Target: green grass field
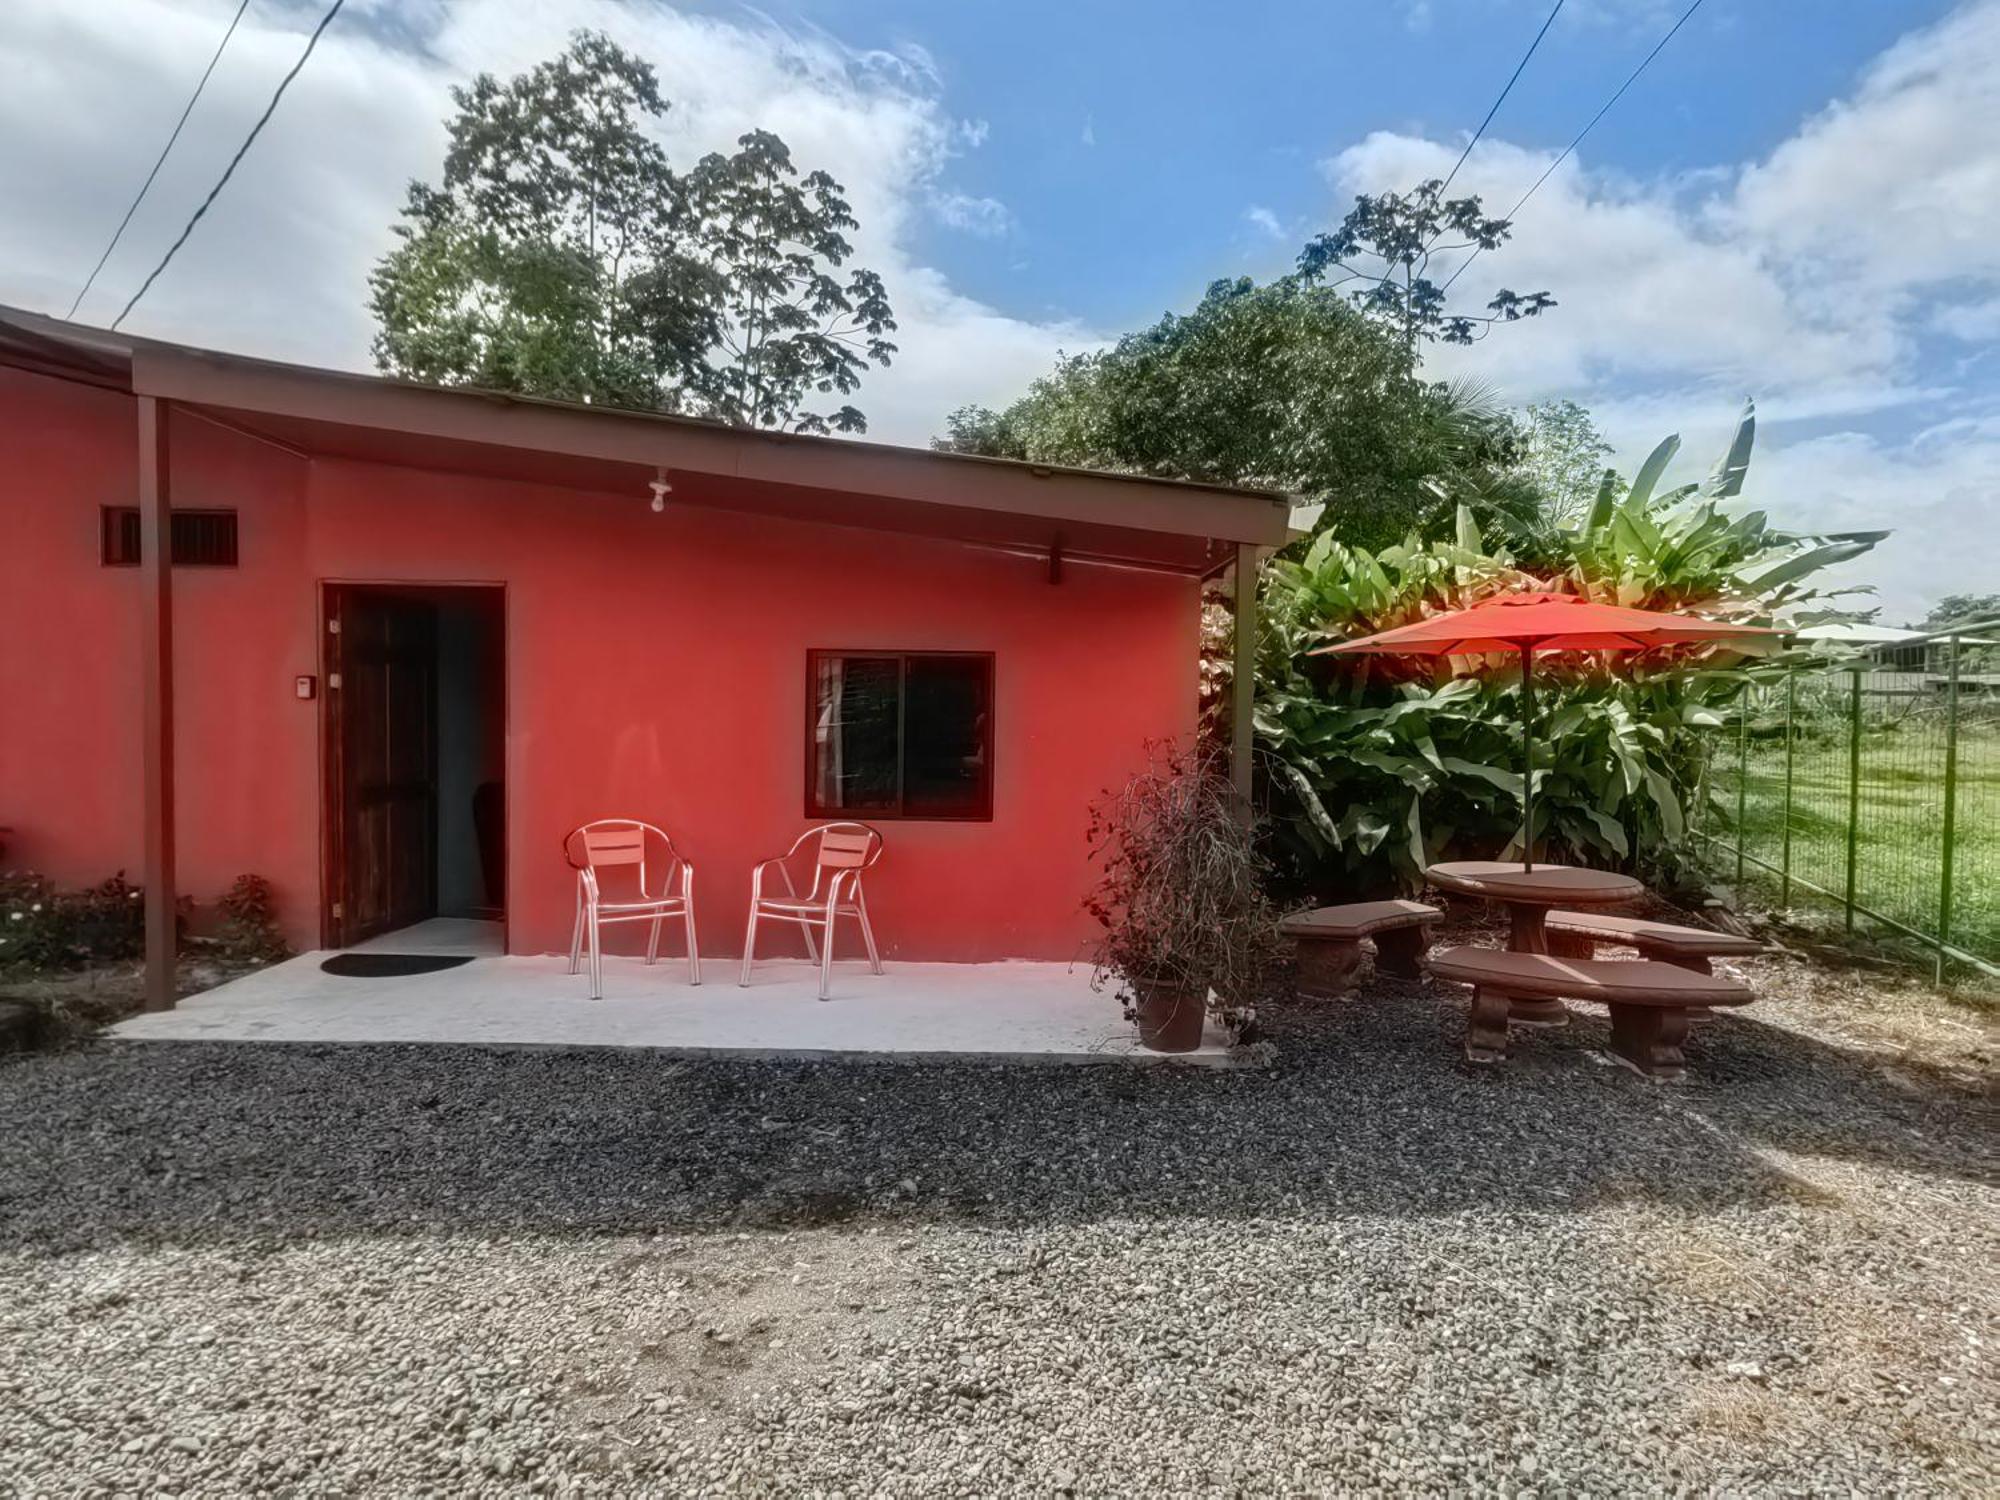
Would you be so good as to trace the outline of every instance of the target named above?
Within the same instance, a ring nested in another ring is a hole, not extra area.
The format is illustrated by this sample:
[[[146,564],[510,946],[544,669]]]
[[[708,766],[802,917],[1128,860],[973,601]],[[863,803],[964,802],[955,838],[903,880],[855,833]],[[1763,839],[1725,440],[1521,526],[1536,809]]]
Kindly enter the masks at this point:
[[[1929,714],[1867,725],[1862,738],[1855,890],[1855,902],[1929,935],[1938,931],[1943,844],[1945,729],[1941,716]],[[1785,863],[1785,830],[1790,825],[1790,869],[1797,876],[1836,894],[1833,901],[1793,883],[1793,905],[1838,910],[1845,886],[1850,799],[1849,746],[1845,723],[1807,726],[1794,741],[1790,817],[1785,816],[1785,742],[1781,733],[1750,739],[1743,791],[1746,852],[1774,867]],[[1960,719],[1951,942],[1991,962],[2000,962],[2000,712],[1976,702]],[[1733,879],[1739,759],[1734,737],[1717,745],[1712,774],[1715,800],[1710,829],[1727,846],[1711,852],[1714,873]],[[1750,865],[1747,880],[1764,900],[1777,900],[1779,877]]]

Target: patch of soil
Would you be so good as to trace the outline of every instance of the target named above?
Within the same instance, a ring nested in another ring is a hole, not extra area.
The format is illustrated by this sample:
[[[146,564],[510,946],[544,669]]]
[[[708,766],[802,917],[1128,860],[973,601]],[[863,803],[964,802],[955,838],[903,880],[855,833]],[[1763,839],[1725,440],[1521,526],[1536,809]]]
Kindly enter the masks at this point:
[[[865,1232],[807,1231],[668,1241],[623,1258],[616,1270],[631,1281],[630,1313],[624,1326],[591,1347],[588,1361],[573,1368],[568,1406],[579,1425],[598,1434],[601,1449],[634,1442],[622,1429],[643,1415],[654,1432],[664,1418],[697,1453],[710,1433],[754,1421],[760,1411],[779,1409],[796,1390],[826,1385],[830,1372],[872,1354],[894,1339],[917,1299],[912,1290],[914,1241],[877,1229]]]
[[[40,1041],[47,1046],[77,1039],[139,1012],[144,1002],[144,968],[132,962],[98,963],[71,970],[0,970],[0,999],[20,1002],[38,1013]],[[267,965],[199,955],[184,955],[177,969],[177,995],[184,999]]]

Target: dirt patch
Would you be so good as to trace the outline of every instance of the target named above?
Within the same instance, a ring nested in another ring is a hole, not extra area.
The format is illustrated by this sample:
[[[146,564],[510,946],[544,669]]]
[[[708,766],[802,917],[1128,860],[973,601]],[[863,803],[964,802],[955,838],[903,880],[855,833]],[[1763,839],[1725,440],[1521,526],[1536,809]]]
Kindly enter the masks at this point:
[[[713,1239],[666,1241],[623,1258],[614,1270],[632,1284],[632,1311],[625,1324],[591,1346],[590,1359],[572,1370],[570,1411],[581,1426],[597,1434],[603,1447],[659,1442],[658,1431],[667,1426],[690,1453],[706,1452],[708,1437],[787,1405],[797,1392],[828,1387],[832,1371],[878,1353],[896,1337],[916,1303],[914,1240],[871,1230],[725,1236]]]
[[[20,1002],[37,1012],[39,1040],[45,1045],[78,1039],[138,1012],[144,1004],[144,968],[139,963],[99,963],[68,971],[12,970],[0,972],[0,998]],[[261,963],[228,961],[204,956],[184,956],[177,974],[177,996],[187,998],[267,965]]]
[[[1962,1330],[1919,1309],[1904,1280],[1945,1278],[1970,1308],[2000,1311],[2000,1278],[1975,1255],[1879,1253],[1895,1232],[1874,1210],[1887,1190],[1909,1200],[1913,1187],[1851,1166],[1834,1169],[1843,1190],[1836,1193],[1825,1181],[1827,1167],[1779,1158],[1776,1167],[1822,1191],[1817,1206],[1773,1211],[1807,1218],[1813,1228],[1794,1252],[1774,1262],[1760,1233],[1764,1215],[1734,1223],[1698,1217],[1637,1240],[1648,1280],[1671,1300],[1702,1305],[1741,1328],[1740,1350],[1689,1372],[1678,1388],[1678,1419],[1692,1436],[1738,1452],[1779,1454],[1835,1427],[1854,1429],[1863,1413],[1890,1416],[1896,1442],[1937,1469],[1977,1472],[1981,1456],[1972,1428],[1955,1418],[1979,1377],[1981,1361]],[[1976,1242],[1978,1225],[1951,1222],[1962,1209],[1942,1193],[1931,1198],[1939,1245]],[[1802,1304],[1838,1304],[1841,1318],[1810,1328],[1800,1314]]]

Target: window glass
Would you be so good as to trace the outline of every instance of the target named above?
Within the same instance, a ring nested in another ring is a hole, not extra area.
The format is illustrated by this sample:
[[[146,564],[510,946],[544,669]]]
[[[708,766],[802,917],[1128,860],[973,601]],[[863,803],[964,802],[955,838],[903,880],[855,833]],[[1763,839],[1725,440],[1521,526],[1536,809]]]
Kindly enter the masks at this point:
[[[816,658],[815,795],[819,807],[827,811],[895,810],[898,798],[898,744],[900,658],[825,655]]]
[[[991,658],[983,655],[813,652],[809,659],[811,688],[808,758],[809,814],[980,820],[991,815]]]
[[[987,776],[988,665],[984,657],[910,657],[905,677],[903,810],[907,816],[977,816],[985,814]]]

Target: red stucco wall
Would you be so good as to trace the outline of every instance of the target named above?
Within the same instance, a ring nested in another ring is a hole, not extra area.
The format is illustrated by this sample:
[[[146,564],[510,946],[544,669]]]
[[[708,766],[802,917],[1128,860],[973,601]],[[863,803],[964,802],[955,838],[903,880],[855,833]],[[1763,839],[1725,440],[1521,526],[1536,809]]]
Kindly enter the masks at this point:
[[[1077,906],[1088,881],[1083,830],[1088,800],[1142,760],[1144,741],[1191,732],[1198,615],[1197,585],[1186,578],[1069,564],[1055,586],[1041,562],[943,542],[682,507],[653,516],[644,500],[295,456],[183,418],[175,427],[176,503],[238,508],[241,568],[176,572],[180,865],[183,890],[208,897],[245,869],[274,880],[296,943],[315,941],[319,898],[318,709],[291,696],[294,674],[317,671],[317,585],[323,580],[505,583],[507,590],[510,947],[524,953],[566,947],[572,892],[556,847],[564,830],[591,816],[641,816],[669,828],[696,863],[704,952],[739,952],[750,864],[782,850],[801,829],[807,648],[981,650],[995,653],[995,813],[992,823],[885,822],[888,852],[868,886],[878,932],[890,956],[954,959],[1070,956],[1089,932]],[[138,574],[98,566],[97,507],[132,494],[134,457],[129,400],[0,371],[0,823],[16,827],[7,861],[77,883],[138,866]]]

